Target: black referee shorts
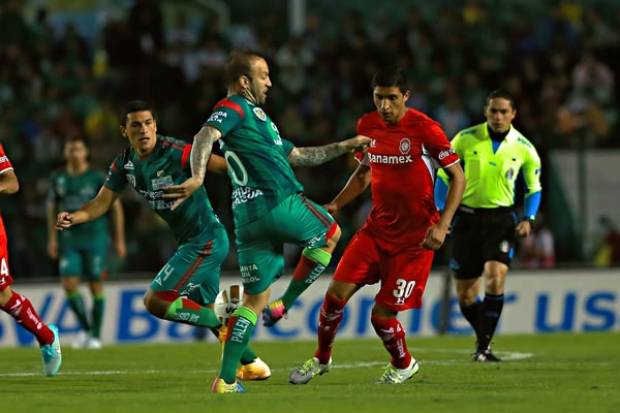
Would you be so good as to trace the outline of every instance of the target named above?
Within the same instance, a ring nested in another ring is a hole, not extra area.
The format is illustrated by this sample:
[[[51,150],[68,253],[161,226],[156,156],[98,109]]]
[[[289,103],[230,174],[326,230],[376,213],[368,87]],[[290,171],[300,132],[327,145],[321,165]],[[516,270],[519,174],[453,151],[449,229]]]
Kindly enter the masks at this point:
[[[517,224],[517,216],[513,209],[508,207],[502,207],[490,209],[476,209],[460,206],[455,218],[452,231],[453,243],[453,257],[450,261],[450,267],[455,273],[455,279],[471,279],[481,276],[486,261],[499,261],[509,266],[513,256],[515,237],[515,228]]]

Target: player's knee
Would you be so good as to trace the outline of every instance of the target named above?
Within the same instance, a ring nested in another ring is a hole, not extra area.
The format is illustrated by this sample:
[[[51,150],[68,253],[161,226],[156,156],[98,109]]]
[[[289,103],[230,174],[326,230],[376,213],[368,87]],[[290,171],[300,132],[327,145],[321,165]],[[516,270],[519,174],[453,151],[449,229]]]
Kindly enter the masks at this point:
[[[342,281],[332,281],[326,293],[332,297],[340,301],[348,302],[351,297],[357,290],[357,286],[355,284],[340,282]]]
[[[0,307],[4,307],[8,302],[12,295],[12,291],[10,287],[6,287],[5,289],[0,291]]]
[[[167,294],[163,297],[161,293],[169,293],[167,292],[155,292],[149,289],[145,294],[143,298],[143,302],[146,309],[153,315],[159,318],[164,318],[167,310],[171,303],[174,299],[171,300],[172,297]],[[175,296],[178,297],[178,294]]]
[[[330,242],[334,244],[334,246],[339,242],[341,235],[341,230],[338,224],[334,222],[331,226],[328,232],[326,238],[329,245]]]

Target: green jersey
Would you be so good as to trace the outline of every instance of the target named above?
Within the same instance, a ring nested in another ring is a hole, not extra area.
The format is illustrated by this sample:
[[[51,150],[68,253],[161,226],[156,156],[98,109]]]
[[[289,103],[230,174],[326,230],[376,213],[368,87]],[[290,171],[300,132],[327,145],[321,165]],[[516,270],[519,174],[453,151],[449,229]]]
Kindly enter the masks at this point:
[[[520,170],[522,170],[528,193],[533,193],[541,191],[540,175],[541,169],[541,161],[535,148],[521,133],[511,126],[509,132],[496,149],[491,141],[486,122],[460,131],[451,142],[453,150],[457,153],[464,164],[464,170],[466,181],[466,187],[461,204],[473,208],[485,208],[508,207],[514,205],[514,193],[515,181]],[[441,177],[446,180],[446,173],[440,172]]]
[[[188,160],[190,155],[191,145],[173,138],[157,135],[157,142],[153,152],[142,160],[133,148],[127,148],[114,160],[110,167],[108,175],[104,185],[109,189],[117,193],[121,192],[128,183],[144,198],[152,209],[163,219],[167,222],[174,234],[177,241],[181,244],[202,233],[209,226],[213,228],[222,227],[213,210],[207,195],[206,189],[202,186],[174,210],[170,210],[173,202],[162,198],[164,188],[182,183],[192,175]]]
[[[232,95],[219,102],[205,124],[219,130],[222,134],[220,145],[228,165],[228,174],[232,182],[232,207],[236,226],[252,222],[269,212],[292,194],[302,192],[303,187],[296,178],[288,160],[288,155],[294,147],[293,143],[281,138],[277,127],[261,108],[238,95]]]
[[[53,172],[50,181],[50,187],[48,191],[48,201],[54,204],[57,210],[73,212],[77,210],[96,196],[98,192],[105,180],[105,175],[99,171],[87,170],[83,173],[79,175],[71,175],[65,169]],[[61,247],[70,244],[76,244],[81,245],[95,241],[99,242],[108,238],[109,234],[107,217],[105,215],[96,220],[77,226],[59,232],[59,239]]]

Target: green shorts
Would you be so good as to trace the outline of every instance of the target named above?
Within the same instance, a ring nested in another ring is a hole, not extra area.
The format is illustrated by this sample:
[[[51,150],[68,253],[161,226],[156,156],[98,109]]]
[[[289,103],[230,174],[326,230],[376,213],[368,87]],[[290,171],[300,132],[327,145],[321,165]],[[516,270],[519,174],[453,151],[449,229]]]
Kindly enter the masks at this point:
[[[59,249],[59,273],[61,277],[80,277],[86,280],[93,281],[100,281],[107,268],[108,247],[109,243],[107,238],[79,245],[61,243]]]
[[[245,291],[250,294],[258,294],[264,291],[283,274],[284,258],[282,254],[283,243],[287,242],[310,248],[319,248],[327,246],[327,239],[331,231],[335,230],[335,222],[332,216],[322,207],[306,198],[301,194],[294,194],[287,198],[269,213],[250,223],[235,229],[237,250],[241,276]]]
[[[150,287],[154,292],[167,291],[173,291],[183,296],[188,296],[202,305],[213,303],[219,291],[219,285],[221,265],[228,255],[229,245],[227,233],[223,226],[219,224],[208,228],[200,234],[181,244],[173,256],[162,268],[152,282]]]

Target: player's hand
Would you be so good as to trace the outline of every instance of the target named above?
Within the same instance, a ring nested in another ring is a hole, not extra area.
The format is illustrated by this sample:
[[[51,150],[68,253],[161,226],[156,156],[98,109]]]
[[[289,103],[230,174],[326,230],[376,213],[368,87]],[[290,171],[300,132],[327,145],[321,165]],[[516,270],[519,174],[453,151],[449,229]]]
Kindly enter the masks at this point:
[[[329,203],[322,206],[333,216],[335,216],[339,210],[339,206],[334,202],[333,201]]]
[[[525,238],[529,236],[531,232],[532,228],[530,221],[526,220],[522,220],[517,226],[516,225],[515,232],[518,237],[522,237]]]
[[[49,240],[47,246],[47,250],[48,256],[54,260],[58,259],[58,244],[56,240]]]
[[[368,137],[361,135],[354,136],[355,137],[341,141],[340,144],[347,152],[354,152],[363,151],[370,145],[371,139]]]
[[[196,190],[202,186],[203,182],[201,179],[192,176],[182,183],[178,185],[174,185],[164,188],[163,189],[164,193],[162,196],[163,199],[174,200],[174,202],[171,207],[171,211],[175,209],[183,202],[191,196]]]
[[[435,224],[428,228],[424,239],[420,245],[421,247],[433,250],[438,250],[442,246],[449,229],[449,227],[445,228],[437,224]]]
[[[126,244],[124,240],[118,240],[114,242],[114,248],[117,255],[117,256],[122,258],[126,256],[127,254],[127,249]]]
[[[58,214],[56,223],[55,228],[59,230],[63,230],[69,228],[73,225],[73,216],[71,213],[63,211]]]

